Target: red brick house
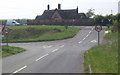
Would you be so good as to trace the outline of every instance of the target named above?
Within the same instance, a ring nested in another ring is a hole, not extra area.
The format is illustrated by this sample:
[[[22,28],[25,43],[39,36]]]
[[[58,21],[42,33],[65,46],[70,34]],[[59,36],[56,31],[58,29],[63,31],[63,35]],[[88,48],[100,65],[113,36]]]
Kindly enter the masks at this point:
[[[57,8],[53,10],[50,10],[50,6],[48,4],[48,10],[45,10],[43,14],[40,16],[38,16],[37,15],[36,20],[50,20],[59,21],[66,20],[70,20],[81,19],[79,18],[84,19],[88,17],[83,13],[78,13],[78,6],[76,9],[64,10],[61,9],[61,4],[58,4],[58,10]]]
[[[40,15],[36,16],[35,20],[32,22],[28,24],[41,25],[62,25],[66,24],[71,25],[92,25],[93,24],[93,20],[89,19],[84,13],[78,13],[78,7],[75,9],[69,9],[65,10],[61,9],[61,4],[58,4],[58,8],[51,10],[50,9],[50,5],[47,6],[47,10],[44,11],[42,15]]]

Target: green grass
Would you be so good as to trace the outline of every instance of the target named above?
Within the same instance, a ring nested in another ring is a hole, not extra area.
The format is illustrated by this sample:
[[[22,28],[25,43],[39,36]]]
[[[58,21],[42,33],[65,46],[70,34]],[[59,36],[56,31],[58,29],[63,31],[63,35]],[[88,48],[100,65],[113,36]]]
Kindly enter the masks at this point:
[[[8,35],[9,42],[26,42],[41,41],[46,41],[55,40],[59,40],[69,38],[71,38],[75,36],[79,30],[80,29],[70,27],[67,29],[64,28],[64,26],[53,26],[39,25],[34,25],[30,26],[9,26],[7,27],[11,29],[9,34]],[[6,38],[5,39],[4,37],[3,42],[6,42]]]
[[[105,39],[112,39],[110,40],[114,39],[113,40],[117,38],[118,37],[118,33],[116,32],[112,33],[114,32],[111,32],[104,36]]]
[[[111,39],[111,42],[107,43],[106,45],[96,46],[92,48],[85,52],[84,57],[84,63],[85,69],[83,70],[87,73],[91,72],[90,71],[89,66],[89,64],[91,65],[92,73],[118,73],[118,41],[116,35],[117,37],[117,33],[112,33],[112,32],[106,35],[105,36],[106,39]]]
[[[17,54],[18,53],[25,51],[25,49],[17,47],[9,46],[3,45],[2,48],[2,57],[4,57]]]
[[[112,30],[113,27],[109,27],[111,28],[105,28],[105,31]]]

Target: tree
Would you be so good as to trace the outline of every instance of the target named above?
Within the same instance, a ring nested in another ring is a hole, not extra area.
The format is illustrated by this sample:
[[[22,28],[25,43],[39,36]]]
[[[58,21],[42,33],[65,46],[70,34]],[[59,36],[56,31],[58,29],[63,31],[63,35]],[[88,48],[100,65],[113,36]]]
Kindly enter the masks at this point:
[[[86,14],[89,18],[94,16],[95,14],[94,13],[95,9],[91,9],[93,8],[89,9],[87,13]]]

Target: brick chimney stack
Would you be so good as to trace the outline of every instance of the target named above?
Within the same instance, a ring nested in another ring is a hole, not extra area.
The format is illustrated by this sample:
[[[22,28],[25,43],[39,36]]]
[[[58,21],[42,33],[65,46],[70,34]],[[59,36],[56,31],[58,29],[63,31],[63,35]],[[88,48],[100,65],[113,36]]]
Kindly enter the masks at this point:
[[[50,5],[48,3],[47,9],[50,10]]]
[[[60,11],[61,8],[61,4],[58,4],[58,8]]]
[[[78,13],[78,5],[76,9],[77,13]]]

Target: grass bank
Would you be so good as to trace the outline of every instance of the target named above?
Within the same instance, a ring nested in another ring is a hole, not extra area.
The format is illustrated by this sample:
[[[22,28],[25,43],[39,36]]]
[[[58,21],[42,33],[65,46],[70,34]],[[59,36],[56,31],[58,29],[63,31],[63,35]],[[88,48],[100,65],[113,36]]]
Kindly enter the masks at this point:
[[[9,42],[28,42],[43,41],[58,40],[62,39],[71,38],[75,36],[79,30],[80,29],[70,27],[67,29],[64,28],[64,26],[53,26],[39,25],[33,25],[29,26],[9,26],[7,27],[11,29],[8,35],[8,38]],[[5,39],[4,37],[3,42],[6,42],[6,38]],[[7,36],[6,34],[5,37]]]
[[[4,57],[17,54],[18,53],[25,51],[25,49],[17,47],[9,46],[3,45],[2,48],[2,57]]]
[[[111,32],[105,35],[106,40],[107,39],[110,39],[111,41],[112,42],[108,42],[106,45],[96,46],[85,52],[84,57],[84,63],[85,69],[84,69],[86,73],[90,73],[90,68],[93,74],[94,73],[118,73],[118,44],[117,35],[119,34]]]

